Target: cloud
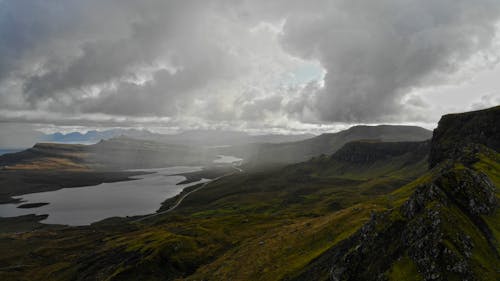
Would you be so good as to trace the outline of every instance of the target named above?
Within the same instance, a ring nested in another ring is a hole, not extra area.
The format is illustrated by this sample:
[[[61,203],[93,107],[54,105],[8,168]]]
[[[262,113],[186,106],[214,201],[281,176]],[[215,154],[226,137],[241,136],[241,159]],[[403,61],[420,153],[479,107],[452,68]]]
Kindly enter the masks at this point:
[[[476,110],[483,109],[499,105],[500,103],[500,95],[496,95],[496,96],[491,94],[487,94],[481,96],[478,101],[474,102],[471,107],[472,110]]]
[[[87,126],[148,125],[171,127],[209,127],[232,126],[243,129],[281,129],[298,130],[315,126],[321,130],[321,124],[391,122],[429,122],[425,109],[432,101],[428,98],[420,98],[418,89],[438,85],[463,66],[465,61],[492,46],[500,13],[500,5],[497,0],[468,1],[464,0],[391,0],[375,1],[347,0],[278,0],[274,1],[254,0],[209,0],[205,1],[183,0],[108,0],[0,1],[0,121]]]
[[[317,93],[315,103],[321,119],[326,121],[371,122],[387,121],[391,116],[402,114],[401,98],[414,87],[425,87],[439,82],[438,76],[446,76],[455,72],[461,64],[479,51],[489,47],[496,33],[495,25],[498,20],[500,12],[500,4],[495,0],[465,1],[440,0],[436,1],[388,0],[381,1],[341,0],[337,1],[326,1],[316,7],[322,11],[304,14],[297,12],[288,17],[284,29],[282,42],[290,52],[307,59],[318,59],[327,71],[324,89]]]
[[[29,124],[21,123],[4,123],[0,122],[0,131],[2,132],[0,135],[0,148],[5,149],[16,149],[30,147],[34,145],[39,139],[43,135],[44,134],[36,130],[35,126]]]

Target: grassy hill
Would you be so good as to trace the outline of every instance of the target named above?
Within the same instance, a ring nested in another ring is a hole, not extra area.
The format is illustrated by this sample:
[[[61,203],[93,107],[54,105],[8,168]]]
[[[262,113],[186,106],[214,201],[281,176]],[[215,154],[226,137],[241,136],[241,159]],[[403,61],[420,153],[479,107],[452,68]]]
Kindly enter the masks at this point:
[[[5,279],[31,278],[36,271],[40,279],[67,280],[135,280],[145,278],[149,280],[172,280],[176,278],[218,280],[274,280],[294,275],[321,253],[356,231],[370,216],[370,211],[386,209],[388,203],[383,197],[400,186],[408,183],[426,171],[427,149],[417,150],[418,145],[428,147],[427,142],[410,145],[400,144],[391,156],[367,162],[349,161],[326,156],[313,159],[307,162],[268,171],[238,173],[215,182],[186,198],[181,206],[174,212],[138,222],[127,219],[111,219],[88,227],[72,228],[57,231],[41,230],[20,235],[4,235],[0,240],[0,246],[14,250],[0,256],[0,265],[7,270],[0,274]],[[393,150],[384,143],[360,143],[355,144],[370,152],[378,149]],[[379,167],[378,171],[369,172],[374,165]],[[28,262],[30,267],[14,267]],[[31,253],[37,253],[27,260]]]

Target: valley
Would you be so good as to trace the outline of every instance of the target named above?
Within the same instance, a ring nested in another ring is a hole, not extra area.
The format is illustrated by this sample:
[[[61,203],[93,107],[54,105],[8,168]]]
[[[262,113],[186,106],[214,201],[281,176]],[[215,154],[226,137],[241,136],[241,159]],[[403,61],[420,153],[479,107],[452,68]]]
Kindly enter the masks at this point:
[[[0,0],[0,281],[500,281],[500,65],[500,0],[310,0],[149,0],[145,1],[125,0]]]
[[[38,223],[47,216],[28,216],[0,219],[0,246],[5,250],[0,257],[0,277],[4,280],[134,280],[146,277],[150,280],[330,280],[373,280],[371,276],[379,276],[384,280],[430,280],[434,278],[465,278],[480,276],[485,280],[494,280],[497,273],[499,228],[498,213],[499,161],[495,139],[499,137],[497,123],[500,106],[481,112],[472,112],[464,125],[479,130],[480,134],[451,130],[447,120],[437,129],[448,133],[435,135],[432,140],[387,142],[366,138],[348,142],[331,154],[318,154],[306,161],[285,165],[272,164],[256,165],[255,161],[243,161],[239,169],[221,174],[210,172],[215,180],[205,183],[196,183],[202,176],[196,171],[186,174],[187,182],[194,183],[176,196],[164,201],[154,215],[130,217],[112,217],[86,226],[74,227]],[[116,163],[99,164],[86,159],[78,161],[98,171],[95,167],[117,167]],[[441,152],[439,164],[429,170],[429,162],[436,150]],[[441,150],[442,138],[462,139]],[[26,156],[21,153],[19,162],[37,161],[39,156]],[[477,119],[494,125],[480,127],[473,122]],[[68,154],[57,152],[58,157],[69,158]],[[222,151],[216,150],[210,155],[220,155]],[[132,164],[120,165],[130,168]]]

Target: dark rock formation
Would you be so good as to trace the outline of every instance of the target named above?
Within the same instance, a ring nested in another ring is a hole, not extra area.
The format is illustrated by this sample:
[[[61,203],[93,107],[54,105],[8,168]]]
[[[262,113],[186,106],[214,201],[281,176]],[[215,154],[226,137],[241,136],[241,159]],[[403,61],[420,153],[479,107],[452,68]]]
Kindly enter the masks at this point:
[[[500,143],[500,106],[488,110],[459,114],[447,115],[442,118],[431,142],[430,165],[433,169],[428,172],[429,177],[418,186],[410,197],[398,208],[372,215],[370,220],[354,234],[330,249],[308,265],[295,280],[387,280],[389,272],[399,260],[406,259],[413,264],[423,280],[495,280],[477,273],[485,268],[484,260],[500,260],[500,256],[497,250],[498,242],[485,220],[486,216],[495,216],[499,204],[495,193],[497,189],[493,182],[480,170],[474,164],[481,159],[479,155],[486,155],[498,163],[498,151]],[[333,156],[344,161],[363,162],[373,162],[380,158],[418,151],[426,152],[426,143],[390,143],[374,145],[368,142],[355,142],[345,146]],[[480,258],[473,256],[478,254],[476,247],[481,249]],[[489,272],[498,272],[498,268],[488,268]],[[369,145],[372,150],[367,154]]]
[[[464,215],[470,218],[475,228],[482,232],[489,241],[491,251],[495,252],[495,241],[487,227],[476,214],[491,213],[498,203],[491,196],[491,182],[485,177],[472,171],[462,170],[460,175],[445,171],[432,182],[418,187],[414,194],[405,202],[399,210],[393,210],[378,214],[374,213],[369,221],[353,235],[328,251],[310,265],[296,280],[314,280],[311,276],[318,277],[328,275],[331,280],[386,280],[385,274],[396,261],[406,256],[414,263],[424,280],[447,280],[451,277],[461,280],[477,280],[470,264],[474,244],[468,232],[459,228],[449,231],[454,227],[450,223],[461,219],[460,215],[451,215],[447,208],[457,205]],[[468,196],[477,203],[471,204],[463,200]],[[460,178],[449,185],[456,178]],[[331,265],[326,268],[325,263]]]
[[[500,106],[478,111],[456,114],[452,114],[444,115],[439,122],[438,127],[434,130],[431,145],[431,154],[429,158],[429,163],[431,168],[435,166],[442,161],[446,159],[455,159],[463,155],[464,150],[472,144],[481,144],[497,151],[500,151]]]
[[[429,141],[415,142],[389,142],[367,141],[354,141],[344,145],[342,148],[332,155],[332,159],[359,164],[366,164],[376,162],[374,161],[382,160],[407,154],[411,154],[411,158],[417,161],[428,155],[429,149]]]

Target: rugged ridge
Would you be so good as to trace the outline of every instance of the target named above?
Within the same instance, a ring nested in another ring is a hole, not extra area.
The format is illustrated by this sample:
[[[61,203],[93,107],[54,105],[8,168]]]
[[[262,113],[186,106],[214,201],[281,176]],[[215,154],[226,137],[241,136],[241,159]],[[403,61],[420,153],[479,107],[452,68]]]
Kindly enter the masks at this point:
[[[492,280],[498,280],[500,257],[499,252],[498,221],[500,217],[498,193],[498,166],[500,159],[497,151],[500,138],[498,127],[500,107],[495,107],[487,110],[444,116],[434,134],[431,144],[430,165],[433,169],[413,183],[413,192],[400,206],[380,213],[372,213],[371,219],[353,235],[331,248],[311,262],[294,280]],[[353,149],[346,149],[356,154],[350,158],[359,158]]]
[[[454,159],[463,155],[463,150],[472,144],[482,144],[500,152],[500,105],[492,108],[477,111],[455,114],[448,114],[443,116],[439,122],[438,126],[433,132],[433,136],[431,146],[431,154],[429,160],[430,168],[434,167],[442,161],[448,159]]]

